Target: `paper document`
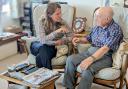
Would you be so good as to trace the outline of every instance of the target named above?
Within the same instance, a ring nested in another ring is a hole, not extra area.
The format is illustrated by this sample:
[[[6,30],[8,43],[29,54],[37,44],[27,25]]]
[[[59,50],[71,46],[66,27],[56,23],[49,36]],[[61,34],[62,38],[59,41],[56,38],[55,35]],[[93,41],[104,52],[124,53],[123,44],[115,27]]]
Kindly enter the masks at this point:
[[[58,74],[60,74],[56,71],[50,70],[45,68],[41,68],[36,71],[30,74],[25,76],[24,78],[23,76],[23,80],[29,83],[37,85],[44,81],[48,80],[49,79]]]

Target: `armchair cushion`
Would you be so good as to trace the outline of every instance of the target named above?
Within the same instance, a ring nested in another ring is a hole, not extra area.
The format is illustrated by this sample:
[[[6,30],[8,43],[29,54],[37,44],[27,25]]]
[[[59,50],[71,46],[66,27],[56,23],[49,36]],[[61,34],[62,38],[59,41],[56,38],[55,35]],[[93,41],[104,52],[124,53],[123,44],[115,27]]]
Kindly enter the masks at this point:
[[[114,80],[118,78],[119,78],[120,74],[120,70],[118,69],[116,69],[111,67],[109,68],[105,68],[99,71],[95,76],[97,78],[108,80]]]
[[[68,46],[66,45],[62,45],[60,46],[56,46],[57,48],[57,52],[56,57],[59,57],[67,54],[68,52]]]
[[[52,60],[52,65],[62,65],[66,64],[66,62],[67,56],[62,56],[58,57],[54,57]],[[36,64],[36,56],[35,56],[31,54],[29,54],[27,59],[28,63],[32,64]]]
[[[66,63],[67,56],[61,56],[59,57],[54,57],[52,60],[52,65],[65,65]]]
[[[52,65],[64,65],[66,62],[67,57],[66,54],[68,53],[68,49],[67,45],[63,45],[61,46],[57,46],[57,53],[56,58],[55,56],[52,60]],[[36,57],[30,53],[31,54],[29,54],[27,59],[30,64],[36,64],[36,60],[35,62],[36,58]]]
[[[108,80],[112,80],[117,79],[120,75],[120,71],[121,70],[117,69],[111,67],[109,68],[105,68],[99,71],[95,76],[97,78]],[[82,73],[82,71],[79,65],[77,68],[77,72]]]

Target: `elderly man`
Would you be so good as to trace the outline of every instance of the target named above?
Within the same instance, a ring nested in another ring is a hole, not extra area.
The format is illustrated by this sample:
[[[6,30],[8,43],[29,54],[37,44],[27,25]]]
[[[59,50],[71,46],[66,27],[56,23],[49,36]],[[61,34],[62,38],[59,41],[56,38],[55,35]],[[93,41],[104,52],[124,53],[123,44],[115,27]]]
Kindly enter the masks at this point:
[[[97,72],[103,68],[109,67],[112,66],[112,53],[117,50],[118,46],[119,48],[120,41],[121,41],[123,37],[122,32],[120,27],[117,23],[116,24],[112,18],[113,17],[113,13],[112,8],[108,7],[100,7],[96,12],[96,27],[95,25],[92,29],[92,32],[87,36],[83,38],[79,39],[81,38],[74,37],[72,41],[74,45],[77,45],[79,43],[85,43],[89,42],[91,43],[91,47],[90,47],[85,51],[79,54],[75,54],[68,57],[67,59],[65,71],[64,77],[63,84],[67,89],[73,89],[75,88],[74,85],[76,81],[76,80],[75,76],[78,65],[79,65],[80,69],[82,70],[80,84],[79,82],[78,89],[90,89],[93,81],[94,76]]]

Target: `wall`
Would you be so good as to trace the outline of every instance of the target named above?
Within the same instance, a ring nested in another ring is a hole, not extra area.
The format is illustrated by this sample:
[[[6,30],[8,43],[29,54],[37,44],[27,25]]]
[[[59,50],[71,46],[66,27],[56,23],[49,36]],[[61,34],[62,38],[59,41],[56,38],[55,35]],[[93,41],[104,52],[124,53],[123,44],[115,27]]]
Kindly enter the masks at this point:
[[[1,21],[0,32],[3,32],[3,29],[8,26],[13,25],[19,26],[19,19],[13,19],[9,16],[5,14],[2,14],[1,17]]]
[[[68,4],[75,7],[76,9],[76,16],[81,17],[86,17],[87,19],[87,26],[90,27],[91,27],[92,23],[92,14],[95,8],[99,6],[100,6],[100,4],[102,0],[101,1],[99,0],[51,0],[52,2],[57,1],[63,1],[61,2],[65,1],[63,2],[68,2]]]
[[[76,16],[85,17],[87,18],[87,26],[90,27],[92,26],[92,15],[95,8],[99,6],[111,5],[111,6],[115,4],[117,4],[121,6],[122,8],[123,4],[123,0],[49,0],[53,2],[56,1],[60,1],[64,2],[62,1],[68,2],[69,5],[77,7],[76,8]]]

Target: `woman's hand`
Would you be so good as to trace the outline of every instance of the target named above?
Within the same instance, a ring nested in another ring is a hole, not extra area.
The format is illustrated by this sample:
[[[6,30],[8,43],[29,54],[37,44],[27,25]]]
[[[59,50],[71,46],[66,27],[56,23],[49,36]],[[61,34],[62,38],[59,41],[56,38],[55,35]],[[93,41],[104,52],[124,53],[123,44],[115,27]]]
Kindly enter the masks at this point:
[[[58,33],[64,33],[68,32],[68,29],[64,26],[63,26],[55,31]]]
[[[73,45],[76,46],[78,46],[76,45],[80,42],[80,38],[74,37],[72,40]]]
[[[61,40],[57,40],[55,43],[55,45],[61,45],[65,43]]]

